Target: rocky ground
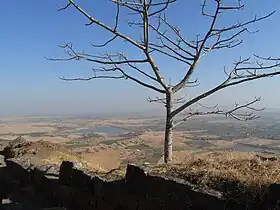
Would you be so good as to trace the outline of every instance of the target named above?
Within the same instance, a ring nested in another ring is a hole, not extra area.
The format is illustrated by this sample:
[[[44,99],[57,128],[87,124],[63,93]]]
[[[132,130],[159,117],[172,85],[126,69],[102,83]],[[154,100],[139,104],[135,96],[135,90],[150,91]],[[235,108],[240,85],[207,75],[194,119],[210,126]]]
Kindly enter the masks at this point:
[[[47,151],[52,150],[63,152],[57,148],[53,148],[55,145],[40,142],[42,143],[31,144],[22,138],[19,138],[9,143],[1,152],[2,154],[0,157],[0,194],[2,201],[0,208],[2,210],[41,210],[45,209],[52,210],[65,209],[63,208],[57,207],[54,201],[42,194],[38,193],[39,191],[29,184],[24,182],[20,182],[6,169],[6,165],[4,155],[10,158],[19,159],[23,162],[26,161],[26,163],[32,161],[36,167],[42,167],[47,163],[44,159],[44,155],[51,154]],[[56,166],[53,163],[52,166]],[[58,168],[55,170],[58,171]]]
[[[19,174],[13,174],[11,171],[11,167],[16,167],[8,164],[10,162],[5,159],[18,163],[27,170],[31,166],[33,170],[35,168],[45,172],[45,176],[49,179],[53,179],[58,181],[60,165],[62,161],[67,160],[75,163],[75,167],[83,169],[88,169],[86,164],[79,155],[73,153],[66,148],[60,145],[42,141],[32,142],[27,141],[23,138],[20,137],[3,146],[3,147],[0,151],[0,210],[61,210],[66,208],[61,207],[48,195],[42,193],[43,191],[33,185],[27,180],[18,180]],[[116,169],[112,171],[104,174],[107,178],[119,176],[123,177],[125,170],[121,169]],[[98,174],[102,177],[102,173]]]
[[[14,180],[14,178],[12,174],[8,173],[3,156],[1,156],[0,161],[1,165],[0,170],[1,195],[2,202],[0,206],[0,210],[35,210],[44,209],[44,203],[49,203],[49,199],[48,201],[47,198],[42,199],[43,197],[44,196],[38,194],[34,194],[35,190],[34,188],[28,187],[30,188],[25,188],[25,186],[21,186],[19,185],[21,184]]]
[[[216,152],[218,153],[201,154],[195,155],[191,154],[184,163],[179,164],[150,166],[149,173],[154,174],[162,174],[191,181],[193,184],[210,187],[215,189],[225,180],[232,182],[242,184],[244,191],[251,194],[257,192],[257,196],[262,195],[263,189],[267,189],[271,184],[280,182],[280,160],[272,156],[264,156],[264,154],[228,152]],[[76,166],[82,169],[89,169],[102,176],[101,172],[88,167],[83,158],[60,145],[43,141],[30,142],[20,137],[7,143],[0,148],[0,197],[2,202],[0,206],[0,210],[18,210],[54,210],[62,209],[50,198],[28,183],[16,179],[13,174],[6,169],[6,165],[5,158],[13,159],[16,162],[20,162],[21,164],[38,168],[42,171],[50,173],[53,179],[57,179],[60,164],[65,160],[74,162]],[[120,176],[124,176],[124,170],[120,168],[109,172],[104,173],[104,175]]]

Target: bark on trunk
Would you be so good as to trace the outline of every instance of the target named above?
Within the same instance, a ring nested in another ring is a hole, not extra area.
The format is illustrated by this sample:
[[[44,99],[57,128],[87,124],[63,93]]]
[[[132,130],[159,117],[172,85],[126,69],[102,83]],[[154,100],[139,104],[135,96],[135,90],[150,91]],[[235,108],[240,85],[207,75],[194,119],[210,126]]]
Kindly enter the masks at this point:
[[[165,130],[164,147],[164,162],[167,163],[172,161],[172,146],[173,128],[174,124],[173,123],[173,117],[171,117],[171,113],[173,108],[172,95],[173,94],[170,93],[166,94],[166,123]]]

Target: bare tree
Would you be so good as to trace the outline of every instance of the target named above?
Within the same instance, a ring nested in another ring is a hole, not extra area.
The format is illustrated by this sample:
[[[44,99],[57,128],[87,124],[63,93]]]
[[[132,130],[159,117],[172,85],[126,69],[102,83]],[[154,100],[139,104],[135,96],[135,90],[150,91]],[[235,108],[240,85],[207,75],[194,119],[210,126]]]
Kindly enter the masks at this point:
[[[68,4],[58,10],[63,11],[71,6],[88,20],[87,26],[95,25],[108,32],[113,36],[99,45],[92,45],[92,47],[101,48],[106,48],[113,42],[117,40],[124,40],[133,48],[139,51],[139,57],[135,59],[120,52],[98,55],[88,54],[84,52],[78,52],[70,42],[60,46],[67,52],[67,58],[51,58],[51,60],[85,60],[100,65],[100,68],[94,68],[92,76],[84,78],[61,78],[68,81],[77,80],[89,80],[110,78],[111,79],[128,79],[133,81],[144,87],[153,90],[163,96],[153,99],[149,98],[149,102],[156,102],[163,103],[166,109],[166,119],[164,143],[164,160],[166,163],[172,161],[172,132],[175,127],[181,123],[187,121],[190,117],[202,115],[222,115],[229,116],[238,120],[249,120],[259,118],[253,112],[263,110],[252,107],[252,105],[260,100],[260,97],[241,105],[235,104],[234,108],[227,110],[222,110],[218,106],[212,107],[207,107],[208,111],[201,111],[191,108],[195,105],[203,106],[201,100],[223,89],[243,83],[263,78],[272,77],[280,74],[277,69],[280,65],[277,58],[266,57],[266,58],[256,55],[246,58],[239,58],[230,69],[225,68],[226,79],[218,84],[213,88],[188,100],[174,97],[184,89],[199,85],[199,81],[192,78],[200,60],[209,53],[214,51],[235,48],[243,43],[241,36],[245,33],[254,33],[248,27],[257,22],[271,17],[275,11],[269,14],[262,16],[256,16],[251,19],[222,27],[217,22],[225,15],[229,13],[241,11],[244,7],[243,3],[240,0],[232,1],[230,5],[226,5],[226,1],[218,0],[204,0],[201,5],[201,15],[209,20],[209,26],[205,28],[203,35],[197,35],[195,40],[189,40],[182,34],[180,30],[167,19],[166,10],[178,1],[176,0],[108,0],[116,6],[115,24],[111,26],[96,18],[81,7],[73,0],[68,0]],[[155,54],[171,59],[185,66],[185,74],[181,81],[171,85],[163,76],[158,64],[154,58]],[[140,29],[142,34],[140,39],[133,38],[119,28],[120,19],[123,17],[123,10],[134,16],[128,22],[128,26],[136,30]],[[134,76],[136,71],[141,77]]]

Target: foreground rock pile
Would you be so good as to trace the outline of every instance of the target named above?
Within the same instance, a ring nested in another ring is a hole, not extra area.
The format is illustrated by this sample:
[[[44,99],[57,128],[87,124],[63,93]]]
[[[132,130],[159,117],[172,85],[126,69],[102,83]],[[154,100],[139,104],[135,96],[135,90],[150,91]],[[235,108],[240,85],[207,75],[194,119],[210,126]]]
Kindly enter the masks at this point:
[[[166,174],[152,174],[146,170],[135,165],[129,164],[124,171],[120,169],[113,170],[107,173],[99,174],[88,171],[79,161],[63,161],[62,164],[54,164],[44,161],[34,161],[34,153],[38,155],[43,151],[48,151],[41,145],[49,145],[53,150],[57,146],[46,143],[33,143],[27,142],[22,139],[17,139],[17,141],[11,143],[4,149],[0,172],[0,196],[2,202],[1,209],[40,210],[40,209],[99,210],[174,210],[192,209],[199,210],[211,210],[260,209],[280,209],[279,205],[280,195],[280,186],[276,183],[271,184],[267,189],[266,195],[263,198],[249,197],[245,200],[230,196],[232,189],[237,190],[239,186],[233,183],[226,184],[225,179],[223,185],[226,189],[216,190],[205,187],[203,188],[184,179],[168,177]],[[32,152],[25,148],[35,148],[34,144],[42,147]]]

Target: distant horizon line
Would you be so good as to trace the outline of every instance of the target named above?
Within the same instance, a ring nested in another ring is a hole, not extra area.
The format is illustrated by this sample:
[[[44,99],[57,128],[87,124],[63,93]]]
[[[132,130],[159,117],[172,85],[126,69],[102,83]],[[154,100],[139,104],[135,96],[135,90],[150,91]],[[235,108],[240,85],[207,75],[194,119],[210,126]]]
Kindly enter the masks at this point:
[[[113,116],[118,117],[124,116],[129,117],[142,117],[146,116],[147,117],[151,117],[155,116],[160,117],[165,116],[165,114],[163,110],[162,111],[158,109],[146,109],[148,110],[138,111],[130,111],[110,112],[87,112],[83,113],[75,112],[63,113],[59,112],[55,113],[38,113],[22,115],[9,115],[11,114],[1,115],[0,113],[0,118],[23,118],[44,117],[115,117]],[[266,108],[266,109],[258,113],[261,115],[261,113],[280,113],[280,108]]]
[[[34,117],[76,117],[74,116],[85,117],[87,116],[92,117],[100,117],[115,116],[138,115],[136,114],[145,115],[149,115],[152,113],[151,112],[155,115],[161,115],[165,113],[159,113],[159,109],[157,109],[156,108],[157,112],[155,112],[155,109],[150,109],[149,110],[137,111],[129,111],[109,112],[83,112],[85,113],[77,112],[72,112],[66,113],[60,112],[54,113],[56,112],[50,113],[35,113],[31,114],[13,115],[9,114],[1,115],[0,113],[0,117],[8,117],[6,118],[13,117],[25,117],[29,118]]]

